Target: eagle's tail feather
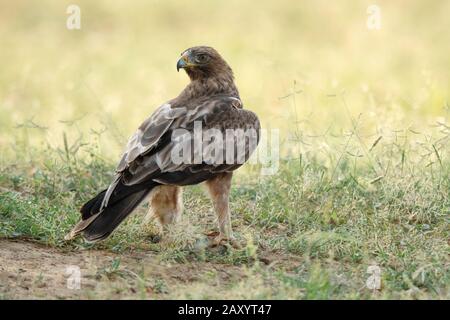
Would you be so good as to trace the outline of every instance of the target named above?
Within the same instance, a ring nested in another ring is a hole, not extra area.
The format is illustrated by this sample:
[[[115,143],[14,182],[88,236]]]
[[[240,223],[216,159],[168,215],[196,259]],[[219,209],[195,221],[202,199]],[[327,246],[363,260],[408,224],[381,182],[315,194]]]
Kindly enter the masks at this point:
[[[92,242],[102,240],[109,236],[122,221],[143,201],[148,194],[158,183],[136,192],[130,194],[111,204],[99,211],[105,192],[105,191],[100,192],[98,195],[89,201],[81,208],[82,220],[74,226],[70,233],[66,235],[65,239],[68,240],[72,239],[82,232],[85,239]]]
[[[98,241],[104,239],[109,236],[114,229],[143,201],[150,191],[150,189],[146,189],[139,192],[132,194],[120,201],[103,209],[100,215],[91,222],[83,231],[84,238],[89,241]]]
[[[85,220],[89,218],[100,211],[101,205],[104,197],[106,193],[107,189],[106,189],[102,191],[96,196],[87,202],[81,207],[80,211],[82,215],[82,219]]]

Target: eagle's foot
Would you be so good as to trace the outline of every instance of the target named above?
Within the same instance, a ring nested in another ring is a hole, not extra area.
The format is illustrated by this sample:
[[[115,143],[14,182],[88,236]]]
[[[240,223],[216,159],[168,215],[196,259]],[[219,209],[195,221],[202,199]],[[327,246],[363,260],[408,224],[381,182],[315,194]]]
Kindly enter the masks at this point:
[[[207,234],[208,237],[213,237],[213,238],[210,242],[210,247],[215,247],[231,245],[233,248],[237,249],[241,249],[241,247],[239,243],[234,236],[228,236],[222,233],[215,231],[214,231]]]

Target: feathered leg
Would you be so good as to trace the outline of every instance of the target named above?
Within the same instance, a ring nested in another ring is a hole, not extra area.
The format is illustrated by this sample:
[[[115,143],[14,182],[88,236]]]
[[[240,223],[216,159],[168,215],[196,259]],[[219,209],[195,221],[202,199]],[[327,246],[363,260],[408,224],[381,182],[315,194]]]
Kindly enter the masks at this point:
[[[233,244],[234,240],[232,232],[231,220],[230,220],[229,197],[231,186],[232,172],[220,174],[214,178],[206,181],[206,184],[208,188],[218,220],[219,229],[219,233],[213,241],[213,245],[218,245],[222,243],[221,242],[229,240]]]
[[[178,186],[167,185],[163,185],[154,188],[151,192],[149,198],[149,211],[147,215],[145,220],[147,221],[153,218],[157,218],[161,226],[161,233],[165,231],[166,227],[170,224],[176,222],[179,218],[183,210],[182,193],[182,188]]]

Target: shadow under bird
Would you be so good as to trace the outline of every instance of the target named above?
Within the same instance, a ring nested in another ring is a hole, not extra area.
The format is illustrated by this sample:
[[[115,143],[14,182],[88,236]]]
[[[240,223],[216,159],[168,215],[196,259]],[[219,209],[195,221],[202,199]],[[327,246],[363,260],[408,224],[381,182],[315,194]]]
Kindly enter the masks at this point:
[[[107,238],[124,219],[145,199],[149,199],[150,216],[156,216],[163,227],[177,220],[182,210],[182,187],[206,182],[218,220],[219,232],[214,239],[213,244],[234,240],[230,221],[229,196],[233,171],[240,167],[251,155],[259,141],[260,133],[260,124],[257,116],[252,112],[244,109],[234,79],[232,69],[216,50],[210,47],[198,46],[185,50],[177,63],[177,70],[184,69],[190,78],[190,82],[178,96],[162,105],[147,119],[141,125],[128,142],[113,179],[109,187],[84,204],[80,210],[82,218],[66,236],[66,241],[80,234],[88,241],[97,241]],[[176,133],[183,132],[183,147],[188,146],[185,150],[190,150],[188,160],[198,157],[194,139],[196,124],[201,125],[202,132],[213,129],[224,137],[230,129],[234,132],[253,131],[254,143],[246,138],[226,139],[221,149],[216,149],[214,158],[227,159],[222,161],[211,161],[200,157],[200,161],[174,161],[174,153],[180,148]],[[244,150],[244,154],[240,156],[238,150]]]

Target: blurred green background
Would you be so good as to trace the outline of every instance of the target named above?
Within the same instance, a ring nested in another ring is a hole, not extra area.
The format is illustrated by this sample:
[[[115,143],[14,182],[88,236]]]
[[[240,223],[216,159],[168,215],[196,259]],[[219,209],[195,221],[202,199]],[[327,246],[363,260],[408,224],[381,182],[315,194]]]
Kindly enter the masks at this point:
[[[214,46],[232,66],[245,106],[259,115],[265,128],[281,128],[284,141],[289,140],[293,132],[317,136],[326,132],[340,135],[353,126],[355,118],[361,120],[362,139],[372,141],[379,135],[386,136],[397,130],[410,129],[415,132],[432,132],[434,123],[448,123],[448,106],[450,87],[450,1],[377,1],[381,14],[381,30],[370,30],[366,25],[368,17],[367,9],[374,1],[236,1],[174,1],[170,0],[110,1],[11,1],[1,0],[0,5],[0,143],[5,151],[12,145],[25,144],[57,146],[63,144],[63,131],[71,142],[79,138],[86,142],[100,136],[101,151],[105,156],[117,158],[125,140],[156,107],[177,95],[188,82],[187,76],[174,68],[179,55],[186,48],[197,45]],[[81,30],[66,29],[67,6],[76,3],[81,9]]]

